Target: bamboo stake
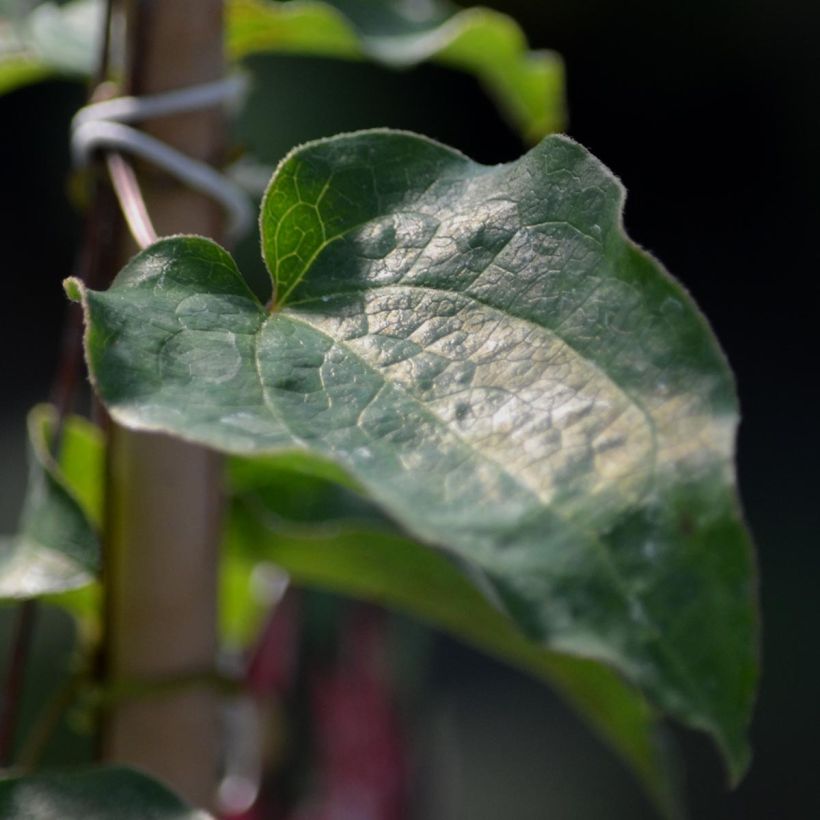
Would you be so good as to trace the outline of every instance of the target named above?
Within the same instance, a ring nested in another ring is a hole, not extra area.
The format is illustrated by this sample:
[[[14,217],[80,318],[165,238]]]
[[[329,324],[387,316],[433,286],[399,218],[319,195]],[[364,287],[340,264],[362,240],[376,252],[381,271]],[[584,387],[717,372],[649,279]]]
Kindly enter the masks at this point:
[[[215,456],[206,451],[162,436],[134,433],[115,426],[111,429],[104,579],[106,590],[105,674],[110,682],[159,679],[213,670],[215,661],[217,626],[217,560],[219,505]],[[171,695],[166,694],[118,705],[105,718],[102,741],[105,760],[135,765],[159,777],[195,805],[211,807],[215,796],[220,742],[217,695],[203,687]],[[222,77],[222,0],[129,0],[126,7],[128,94],[150,94],[211,81]],[[219,239],[222,217],[215,204],[149,169],[140,169],[140,178],[149,214],[159,234],[198,233]],[[145,125],[147,131],[193,157],[214,163],[223,152],[221,113],[212,110],[165,117]]]

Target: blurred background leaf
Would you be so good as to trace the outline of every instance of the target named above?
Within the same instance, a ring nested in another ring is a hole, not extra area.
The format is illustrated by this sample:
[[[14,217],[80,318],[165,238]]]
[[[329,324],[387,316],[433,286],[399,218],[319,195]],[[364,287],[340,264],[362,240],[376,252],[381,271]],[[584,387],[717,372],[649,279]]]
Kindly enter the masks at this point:
[[[66,591],[91,584],[99,565],[99,542],[96,528],[101,524],[101,505],[103,482],[103,445],[100,430],[77,416],[67,419],[62,429],[59,457],[51,455],[57,424],[56,410],[49,405],[40,405],[30,412],[28,422],[30,451],[28,489],[18,533],[0,542],[0,598],[19,599]]]
[[[0,781],[0,816],[9,820],[56,820],[60,818],[83,818],[87,820],[144,820],[149,817],[153,820],[208,820],[209,814],[188,807],[161,784],[138,772],[118,767],[100,768],[69,772],[13,777]]]
[[[462,10],[444,0],[412,2],[405,0],[297,0],[285,3],[268,0],[230,0],[227,37],[228,52],[238,59],[254,53],[286,53],[346,59],[369,59],[399,69],[430,60],[471,73],[480,79],[503,113],[528,142],[534,142],[551,132],[563,129],[565,122],[563,62],[555,52],[529,50],[523,31],[511,17],[485,7]]]

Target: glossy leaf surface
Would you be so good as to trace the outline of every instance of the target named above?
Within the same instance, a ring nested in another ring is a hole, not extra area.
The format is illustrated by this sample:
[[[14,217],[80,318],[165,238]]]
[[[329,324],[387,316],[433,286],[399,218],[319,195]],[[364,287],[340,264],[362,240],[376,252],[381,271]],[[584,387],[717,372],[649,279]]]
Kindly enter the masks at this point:
[[[732,483],[736,404],[730,372],[705,322],[681,287],[623,234],[623,190],[615,178],[583,148],[564,137],[550,137],[515,163],[486,168],[432,141],[408,134],[377,130],[304,145],[283,161],[265,197],[261,220],[264,256],[275,281],[275,308],[269,313],[249,291],[228,254],[209,240],[182,237],[163,240],[133,259],[106,293],[90,292],[71,280],[68,291],[85,302],[87,359],[98,391],[117,421],[136,428],[161,430],[226,451],[250,455],[302,449],[339,464],[407,532],[481,567],[499,601],[526,634],[552,650],[602,661],[616,668],[670,714],[715,736],[737,777],[748,760],[745,735],[757,677],[753,564]]]
[[[28,418],[30,453],[29,483],[19,533],[0,541],[0,598],[12,599],[27,598],[79,588],[92,582],[99,563],[99,544],[96,530],[101,512],[103,453],[99,429],[77,417],[68,418],[63,430],[59,464],[49,452],[55,425],[54,409],[43,404],[32,410]]]
[[[554,52],[530,50],[518,24],[506,14],[480,7],[462,10],[446,2],[432,2],[415,7],[389,0],[334,0],[325,3],[306,0],[285,3],[268,0],[232,0],[228,7],[227,43],[229,52],[237,59],[258,52],[276,52],[351,59],[369,59],[398,69],[430,60],[476,75],[514,126],[531,142],[564,127],[565,113],[563,63]]]
[[[73,773],[57,773],[0,779],[0,816],[7,820],[108,820],[207,820],[211,815],[187,806],[164,786],[142,774],[125,768],[112,767],[83,770]]]

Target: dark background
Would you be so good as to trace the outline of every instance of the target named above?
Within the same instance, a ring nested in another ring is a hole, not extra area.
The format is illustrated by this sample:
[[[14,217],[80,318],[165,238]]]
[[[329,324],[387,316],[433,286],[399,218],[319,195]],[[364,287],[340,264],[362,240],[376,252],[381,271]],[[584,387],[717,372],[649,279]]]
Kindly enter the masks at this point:
[[[656,254],[684,282],[708,316],[737,374],[743,417],[738,445],[741,495],[759,550],[764,631],[764,677],[753,729],[754,763],[740,789],[727,794],[718,760],[705,740],[691,733],[677,732],[687,771],[686,789],[693,818],[819,818],[817,734],[820,729],[818,654],[820,556],[818,482],[818,269],[820,221],[820,15],[817,4],[795,0],[692,0],[682,2],[588,0],[488,2],[518,17],[534,46],[556,48],[566,59],[572,134],[618,174],[629,190],[625,224],[632,237]],[[621,766],[538,685],[441,638],[433,657],[426,764],[455,794],[432,796],[428,818],[596,818],[653,816]],[[55,362],[64,303],[59,280],[69,274],[78,223],[66,200],[67,122],[85,93],[79,85],[53,81],[0,98],[0,196],[2,401],[0,405],[0,531],[12,530],[24,485],[22,423],[27,406],[46,397]],[[512,159],[523,149],[470,78],[430,66],[398,74],[361,65],[278,58],[253,61],[258,105],[236,128],[239,139],[275,160],[295,142],[353,128],[387,125],[427,132],[488,163]]]

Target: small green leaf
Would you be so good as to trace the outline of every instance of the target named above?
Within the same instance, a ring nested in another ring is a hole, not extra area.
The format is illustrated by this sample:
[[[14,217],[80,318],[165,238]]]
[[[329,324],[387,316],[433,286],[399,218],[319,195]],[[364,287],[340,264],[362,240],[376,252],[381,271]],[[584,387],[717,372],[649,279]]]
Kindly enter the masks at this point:
[[[77,417],[69,418],[64,426],[59,465],[51,455],[50,446],[56,422],[55,409],[41,404],[29,413],[30,465],[29,483],[20,529],[17,535],[5,538],[0,543],[0,598],[20,599],[73,590],[91,583],[99,563],[99,541],[94,527],[100,524],[103,457],[101,437],[97,428]]]
[[[95,45],[99,42],[104,18],[104,4],[99,0],[74,0],[61,5],[51,2],[37,4],[27,15],[10,14],[14,7],[0,7],[0,95],[28,84],[55,76],[83,78],[91,75],[98,50]]]
[[[61,5],[51,2],[40,4],[29,15],[23,26],[25,39],[32,52],[57,73],[67,76],[84,77],[89,76],[95,68],[105,17],[104,3],[97,0],[74,0]]]
[[[189,807],[162,785],[141,773],[120,767],[85,769],[72,773],[54,773],[10,778],[0,781],[0,816],[6,820],[147,820],[206,820],[211,817],[205,812]]]
[[[242,59],[250,54],[264,52],[277,52],[347,59],[361,58],[363,54],[358,36],[349,21],[328,3],[318,2],[265,2],[261,0],[230,0],[228,7],[227,51],[235,59]]]
[[[524,34],[513,18],[493,10],[479,7],[463,10],[439,0],[411,9],[406,4],[369,0],[276,2],[272,0],[231,0],[228,6],[227,48],[235,60],[258,52],[276,52],[350,59],[368,59],[399,69],[430,60],[476,75],[513,125],[530,143],[564,127],[565,114],[563,61],[553,52],[529,50]]]
[[[18,52],[14,54],[0,53],[0,95],[4,94],[48,78],[52,75],[52,71],[39,60],[25,52]]]
[[[495,594],[526,635],[552,650],[611,664],[669,714],[714,736],[737,778],[749,760],[746,735],[757,678],[754,566],[734,491],[733,450],[737,411],[732,377],[708,326],[684,290],[650,257],[626,238],[622,226],[623,188],[585,149],[565,137],[550,137],[515,163],[486,168],[427,138],[376,130],[302,146],[283,161],[265,197],[261,220],[264,256],[276,283],[275,310],[269,314],[250,292],[228,254],[209,240],[190,237],[164,239],[131,260],[106,294],[82,290],[87,326],[86,353],[95,386],[115,419],[134,428],[160,430],[240,455],[299,449],[337,463],[407,532],[482,568]]]
[[[86,516],[96,529],[101,529],[103,517],[104,487],[104,434],[98,426],[79,416],[74,415],[68,418],[63,428],[59,451],[59,467],[67,488],[76,498]],[[50,435],[55,419],[55,410],[50,406],[42,405],[34,411],[41,414],[44,421],[44,428]]]
[[[6,93],[49,76],[50,70],[28,48],[19,30],[19,22],[13,4],[3,2],[0,6],[0,94]]]

